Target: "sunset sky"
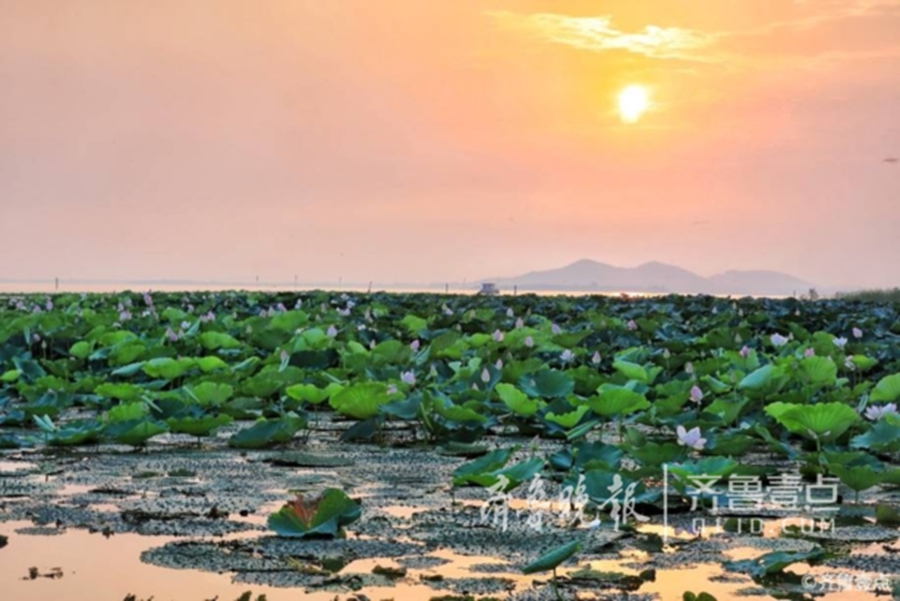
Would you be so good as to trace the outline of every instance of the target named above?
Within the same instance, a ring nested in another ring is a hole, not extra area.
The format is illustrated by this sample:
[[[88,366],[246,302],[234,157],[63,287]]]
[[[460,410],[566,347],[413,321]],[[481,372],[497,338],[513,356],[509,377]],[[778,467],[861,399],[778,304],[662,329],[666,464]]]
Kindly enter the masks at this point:
[[[728,269],[776,269],[825,286],[900,286],[900,164],[884,161],[900,155],[900,0],[594,0],[263,0],[0,0],[0,214],[4,252],[0,278],[20,278],[262,280],[420,282],[460,281],[556,267],[585,257],[627,267],[656,259],[708,275]],[[638,103],[630,116],[620,113],[619,96],[630,87]]]

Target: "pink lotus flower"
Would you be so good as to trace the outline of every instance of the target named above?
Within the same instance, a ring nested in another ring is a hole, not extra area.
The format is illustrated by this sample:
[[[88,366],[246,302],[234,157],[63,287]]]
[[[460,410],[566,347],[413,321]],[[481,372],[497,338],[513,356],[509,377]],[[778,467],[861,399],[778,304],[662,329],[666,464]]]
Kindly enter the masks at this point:
[[[629,320],[626,325],[627,329],[631,331],[634,331],[638,329],[638,326],[634,320]]]
[[[387,389],[387,394],[392,395],[397,393],[398,391],[397,386],[394,384],[390,384]]]
[[[418,352],[420,348],[420,342],[417,338],[410,343],[410,347],[413,352]]]
[[[129,311],[125,310],[119,314],[119,321],[121,322],[125,322],[131,319],[132,315]]]
[[[48,312],[52,311],[54,307],[54,305],[51,299],[47,299],[45,307]]]
[[[502,370],[504,365],[503,360],[498,358],[495,364],[496,369],[498,370]]]
[[[561,329],[557,324],[553,323],[551,327],[552,334],[557,335],[561,333]]]
[[[524,327],[524,320],[520,317],[516,320],[515,325],[515,329],[520,329]]]
[[[443,306],[443,311],[444,315],[448,316],[452,316],[454,314],[452,310],[446,305]]]
[[[512,308],[508,308],[506,312],[507,317],[511,318],[514,317],[514,312]]]
[[[751,351],[749,347],[745,345],[744,345],[741,349],[739,353],[741,357],[745,359],[749,357],[751,353]]]
[[[685,372],[689,375],[693,375],[694,373],[694,367],[692,362],[687,362],[685,365]]]
[[[810,347],[805,350],[804,355],[807,358],[814,357],[816,354],[814,348]]]
[[[565,349],[561,354],[560,359],[564,362],[568,362],[573,360],[574,356],[574,355],[571,350],[567,349]]]
[[[599,351],[595,351],[595,352],[592,357],[591,360],[593,364],[598,365],[601,363],[601,359],[602,359],[600,354]]]
[[[678,425],[676,429],[679,445],[689,447],[699,451],[704,449],[707,441],[702,435],[700,428],[696,427],[688,431],[682,425]]]
[[[171,342],[177,342],[179,339],[178,335],[170,328],[172,327],[168,327],[166,330],[165,335],[167,339]]]
[[[843,349],[846,345],[848,341],[846,337],[836,337],[833,341],[833,342],[838,348]]]
[[[871,406],[866,409],[865,414],[866,418],[872,421],[877,421],[883,419],[885,416],[898,413],[897,405],[894,403],[890,403],[882,406]]]
[[[416,383],[416,379],[415,374],[411,371],[406,371],[401,373],[400,378],[402,382],[410,386],[414,386]]]
[[[481,380],[486,384],[490,382],[491,380],[491,375],[488,369],[484,368],[481,374]]]
[[[855,326],[852,330],[852,334],[854,338],[858,339],[862,339],[863,334],[862,330]]]
[[[504,339],[504,334],[500,330],[496,330],[493,334],[492,337],[495,342],[502,342]]]
[[[690,397],[692,401],[696,403],[700,403],[704,398],[704,394],[698,385],[694,385],[690,391]]]
[[[32,340],[34,343],[38,343],[41,341],[41,337],[38,333],[34,333],[32,336]]]
[[[532,337],[533,336],[527,336],[524,341],[526,347],[530,348],[534,346],[534,341]]]
[[[327,336],[331,337],[333,338],[337,336],[338,332],[337,328],[333,325],[330,325],[326,332]]]

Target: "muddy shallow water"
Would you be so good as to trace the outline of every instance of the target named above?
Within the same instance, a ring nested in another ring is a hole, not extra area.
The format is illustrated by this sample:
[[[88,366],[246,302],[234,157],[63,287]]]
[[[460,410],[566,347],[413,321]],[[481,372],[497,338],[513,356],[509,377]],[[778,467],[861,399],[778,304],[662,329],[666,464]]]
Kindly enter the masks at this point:
[[[615,531],[610,528],[567,530],[548,524],[538,533],[513,516],[506,531],[481,521],[480,506],[489,496],[483,488],[449,489],[451,471],[468,460],[421,448],[393,448],[339,444],[325,433],[313,444],[268,451],[240,453],[217,441],[199,448],[187,438],[163,437],[141,452],[109,446],[71,451],[19,451],[0,454],[0,536],[8,540],[0,552],[0,587],[4,599],[23,601],[75,600],[124,600],[128,594],[157,601],[232,601],[248,590],[271,601],[302,599],[430,599],[447,595],[477,598],[552,599],[548,575],[522,576],[521,568],[544,552],[578,537],[585,541],[585,550],[559,570],[563,599],[646,598],[681,600],[684,591],[707,592],[719,599],[773,599],[772,592],[746,575],[724,569],[722,562],[754,558],[774,550],[807,551],[822,543],[841,552],[815,569],[799,563],[788,570],[824,579],[833,573],[895,577],[900,571],[897,530],[869,524],[842,527],[825,541],[781,536],[723,533],[697,538],[682,534],[660,547],[661,515],[634,531]],[[279,538],[266,530],[266,517],[296,492],[312,492],[337,486],[362,503],[362,519],[348,527],[347,539],[305,541]],[[825,594],[827,601],[891,598],[855,590]],[[879,491],[880,499],[896,502],[897,492]],[[487,439],[486,446],[510,445],[510,440]],[[676,524],[690,516],[670,516]],[[559,443],[542,443],[551,452]]]

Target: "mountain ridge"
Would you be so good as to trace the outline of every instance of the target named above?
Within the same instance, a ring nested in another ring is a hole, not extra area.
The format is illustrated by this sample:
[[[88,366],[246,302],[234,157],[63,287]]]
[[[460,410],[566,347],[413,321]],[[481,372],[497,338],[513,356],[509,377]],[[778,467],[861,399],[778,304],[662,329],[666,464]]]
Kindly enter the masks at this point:
[[[806,292],[815,286],[811,283],[789,274],[770,270],[731,270],[705,277],[678,266],[656,261],[650,261],[634,267],[620,267],[589,259],[581,259],[560,268],[530,271],[517,276],[497,279],[485,279],[478,282],[492,282],[501,288],[515,286],[522,289],[545,290],[611,291],[651,293],[734,294],[784,296]]]

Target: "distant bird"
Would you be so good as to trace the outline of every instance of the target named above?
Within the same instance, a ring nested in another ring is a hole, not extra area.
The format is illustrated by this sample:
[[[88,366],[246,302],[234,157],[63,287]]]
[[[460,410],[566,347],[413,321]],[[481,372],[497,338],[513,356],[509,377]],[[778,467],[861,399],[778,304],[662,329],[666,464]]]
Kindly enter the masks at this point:
[[[900,162],[900,159],[899,159],[895,157],[888,157],[884,159],[885,164],[886,163],[890,163],[892,164]]]

